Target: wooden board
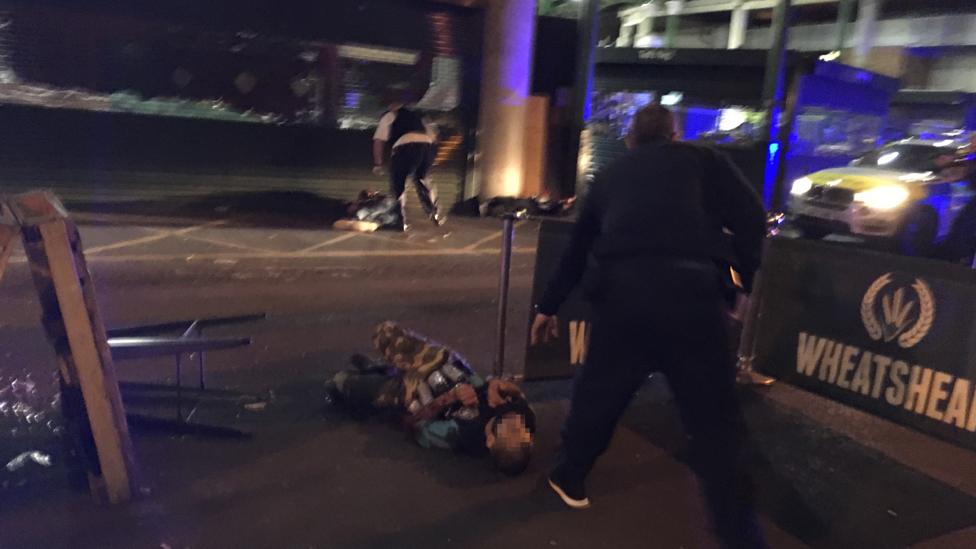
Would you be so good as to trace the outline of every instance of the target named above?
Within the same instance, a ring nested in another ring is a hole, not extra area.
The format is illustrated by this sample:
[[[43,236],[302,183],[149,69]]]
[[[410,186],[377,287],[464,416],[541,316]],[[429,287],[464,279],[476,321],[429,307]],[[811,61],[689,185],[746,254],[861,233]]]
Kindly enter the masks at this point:
[[[14,246],[15,238],[19,233],[19,224],[4,201],[0,201],[0,281],[2,281],[5,270]]]
[[[93,482],[93,488],[103,485],[106,498],[113,503],[125,501],[132,497],[134,462],[128,428],[104,328],[97,307],[92,283],[77,230],[56,198],[47,193],[30,193],[13,198],[11,206],[23,227],[24,245],[44,313],[44,325],[58,355],[63,379],[68,390],[80,387],[87,416],[87,425],[79,431],[92,439],[97,455],[98,470],[94,472],[101,482]]]

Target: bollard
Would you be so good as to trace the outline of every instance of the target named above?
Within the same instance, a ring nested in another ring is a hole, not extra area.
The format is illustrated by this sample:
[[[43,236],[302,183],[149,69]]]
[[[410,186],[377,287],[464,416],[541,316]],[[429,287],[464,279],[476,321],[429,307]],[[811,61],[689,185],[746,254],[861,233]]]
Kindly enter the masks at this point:
[[[497,353],[495,361],[493,374],[497,377],[503,377],[505,366],[507,314],[510,283],[511,260],[515,227],[515,221],[525,218],[525,211],[518,211],[502,215],[503,222],[502,239],[497,324]]]
[[[754,366],[757,332],[762,294],[762,272],[757,270],[753,283],[752,291],[747,300],[746,307],[737,355],[736,374],[736,382],[742,385],[750,385],[769,386],[775,383],[775,379],[755,371]],[[767,216],[767,237],[776,236],[785,220],[783,213],[773,212]]]
[[[736,376],[737,383],[745,385],[753,385],[768,386],[775,383],[775,379],[756,372],[754,368],[756,337],[756,331],[760,309],[761,297],[761,272],[757,272],[754,281],[752,294],[747,298],[746,309],[737,355]]]

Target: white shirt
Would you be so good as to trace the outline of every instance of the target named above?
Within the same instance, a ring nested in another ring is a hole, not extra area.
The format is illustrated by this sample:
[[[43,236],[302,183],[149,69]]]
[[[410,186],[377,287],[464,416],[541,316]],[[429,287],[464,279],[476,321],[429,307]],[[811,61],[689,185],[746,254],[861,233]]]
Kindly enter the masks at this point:
[[[384,114],[381,118],[374,134],[373,139],[385,142],[389,140],[392,126],[395,120],[397,115],[396,111],[391,111]],[[430,125],[425,124],[427,127],[427,133],[413,132],[405,134],[392,145],[394,149],[402,145],[413,143],[433,143],[433,138]]]

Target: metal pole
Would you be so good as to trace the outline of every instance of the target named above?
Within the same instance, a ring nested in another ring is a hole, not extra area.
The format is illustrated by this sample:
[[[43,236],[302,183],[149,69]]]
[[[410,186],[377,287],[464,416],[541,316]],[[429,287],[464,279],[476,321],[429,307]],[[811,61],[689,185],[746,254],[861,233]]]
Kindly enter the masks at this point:
[[[204,351],[198,351],[198,373],[199,389],[204,390],[205,388],[205,355]]]
[[[177,409],[177,422],[183,422],[182,407],[182,393],[181,376],[182,356],[177,354],[175,358],[176,366],[176,387]]]
[[[507,314],[510,283],[511,260],[514,234],[514,223],[519,214],[506,214],[503,219],[501,258],[497,324],[497,353],[495,363],[494,374],[497,378],[504,374],[506,343]]]
[[[837,30],[837,41],[835,51],[842,51],[845,47],[847,38],[849,34],[855,2],[855,0],[840,0],[838,9]]]
[[[598,40],[599,14],[599,0],[582,0],[578,24],[578,40],[576,56],[576,69],[570,131],[570,144],[566,160],[567,165],[565,172],[567,179],[566,185],[572,184],[572,188],[561,188],[563,196],[575,195],[576,183],[579,179],[578,164],[581,142],[581,135],[589,116],[590,102],[596,51]]]
[[[747,299],[746,309],[737,356],[737,366],[736,379],[739,384],[768,386],[775,383],[775,379],[756,372],[754,366],[758,323],[762,294],[761,270],[755,276],[752,292]]]
[[[771,116],[782,107],[784,92],[785,70],[784,72],[788,41],[788,15],[791,10],[791,0],[779,0],[774,9],[772,27],[772,42],[768,51],[766,65],[762,95],[764,106],[770,116],[765,123],[766,131],[765,135],[772,137],[775,123]]]
[[[764,375],[754,370],[754,363],[756,352],[756,345],[763,290],[762,271],[760,270],[755,273],[751,292],[747,297],[737,356],[736,382],[743,385],[752,385],[769,386],[775,383],[776,379]],[[781,213],[767,218],[767,238],[763,244],[763,256],[768,257],[770,239],[779,233],[779,228],[785,218]]]
[[[767,204],[778,204],[782,193],[777,169],[768,169],[772,167],[778,167],[782,159],[782,148],[778,142],[779,134],[777,127],[783,109],[785,90],[785,70],[788,42],[788,31],[791,8],[791,0],[780,0],[774,9],[772,29],[772,43],[768,51],[762,96],[766,117],[761,135],[769,141],[770,147],[767,159],[767,169],[764,185]]]

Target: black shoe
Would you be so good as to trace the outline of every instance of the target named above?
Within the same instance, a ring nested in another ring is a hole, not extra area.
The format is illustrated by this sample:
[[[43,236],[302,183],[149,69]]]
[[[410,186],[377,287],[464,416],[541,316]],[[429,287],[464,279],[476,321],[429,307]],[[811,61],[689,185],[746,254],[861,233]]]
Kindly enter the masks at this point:
[[[440,227],[446,224],[447,218],[444,214],[436,213],[430,217],[431,221],[436,227]]]
[[[587,496],[582,482],[569,482],[559,478],[556,472],[552,472],[548,478],[548,484],[567,506],[574,509],[585,509],[590,507],[590,502]]]

